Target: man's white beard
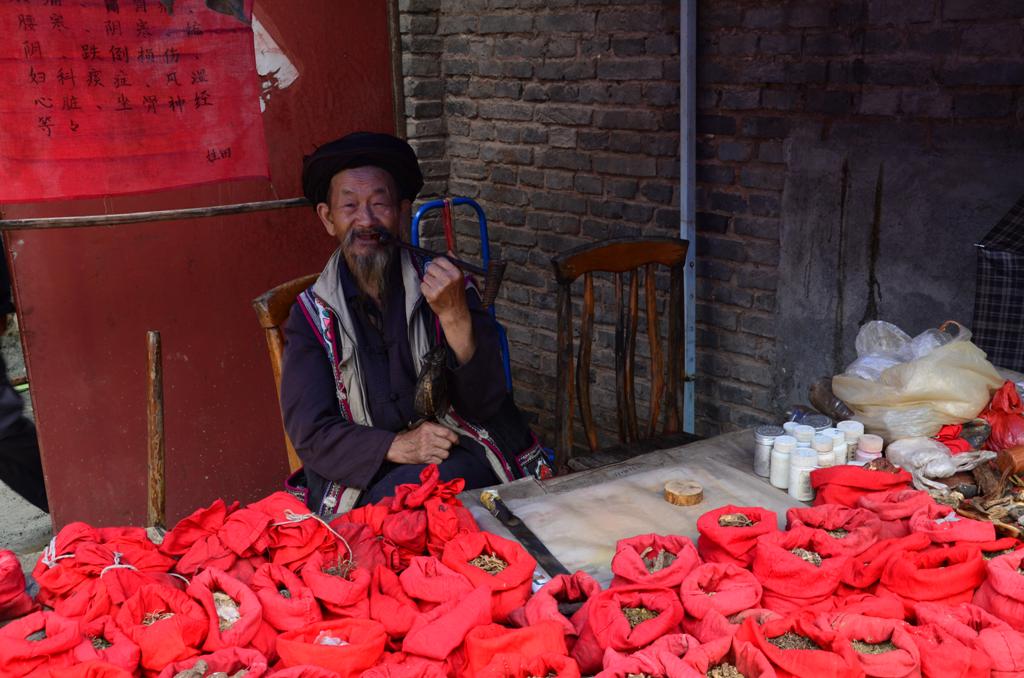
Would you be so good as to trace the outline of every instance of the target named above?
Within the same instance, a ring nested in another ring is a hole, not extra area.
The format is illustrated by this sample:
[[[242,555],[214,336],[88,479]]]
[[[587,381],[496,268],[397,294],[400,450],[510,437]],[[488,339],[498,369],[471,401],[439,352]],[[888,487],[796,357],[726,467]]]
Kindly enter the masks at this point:
[[[395,249],[391,247],[378,248],[370,254],[364,255],[357,255],[352,252],[352,245],[356,238],[356,229],[350,229],[342,246],[342,251],[351,272],[362,290],[376,290],[378,300],[382,305],[387,297],[390,268],[395,256]]]

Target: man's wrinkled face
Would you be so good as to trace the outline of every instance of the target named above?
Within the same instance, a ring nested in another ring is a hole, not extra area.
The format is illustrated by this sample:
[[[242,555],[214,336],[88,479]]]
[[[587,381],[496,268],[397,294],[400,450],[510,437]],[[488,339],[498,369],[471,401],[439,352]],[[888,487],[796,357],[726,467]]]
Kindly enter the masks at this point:
[[[394,179],[386,170],[371,165],[341,171],[332,178],[327,202],[317,204],[317,212],[328,233],[337,238],[350,269],[362,283],[377,283],[395,249],[380,244],[376,230],[382,227],[396,237],[400,237],[401,226],[408,221],[411,205],[409,201],[400,199]]]

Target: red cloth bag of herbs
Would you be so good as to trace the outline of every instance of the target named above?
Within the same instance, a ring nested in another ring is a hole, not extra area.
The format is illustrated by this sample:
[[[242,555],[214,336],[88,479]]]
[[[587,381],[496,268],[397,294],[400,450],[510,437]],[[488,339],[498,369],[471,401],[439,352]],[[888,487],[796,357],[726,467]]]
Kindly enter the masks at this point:
[[[502,623],[507,622],[512,611],[524,605],[531,593],[533,573],[536,567],[536,561],[520,544],[485,532],[478,532],[459,535],[445,546],[441,561],[448,567],[466,577],[475,586],[485,586],[492,590],[492,610],[494,622]]]
[[[740,507],[728,505],[705,513],[698,518],[697,525],[699,536],[697,546],[700,555],[706,562],[725,562],[747,567],[753,558],[753,549],[759,536],[778,531],[777,515],[773,512],[759,507]]]
[[[857,506],[860,497],[874,493],[907,488],[912,480],[910,473],[901,470],[896,473],[872,470],[856,466],[840,465],[811,471],[810,477],[812,486],[816,491],[814,505],[831,504],[838,504],[852,508]]]
[[[339,619],[324,621],[284,633],[277,638],[277,648],[281,666],[286,668],[307,665],[317,666],[336,672],[342,678],[354,678],[377,663],[383,654],[387,638],[384,628],[379,622],[363,619]]]
[[[956,544],[968,542],[991,542],[996,539],[995,526],[990,522],[983,522],[959,516],[952,507],[933,503],[919,510],[909,519],[909,526],[912,532],[925,534],[936,544]]]
[[[272,670],[271,675],[275,678],[339,678],[339,674],[335,671],[327,669],[322,667],[310,665],[302,665],[285,668],[281,668],[280,662]]]
[[[691,620],[684,617],[683,626],[684,631],[696,637],[702,644],[724,638],[732,638],[736,633],[746,618],[751,616],[758,620],[759,624],[772,619],[777,619],[783,617],[777,613],[763,608],[751,608],[727,617],[714,610],[709,610],[701,620]]]
[[[489,624],[471,629],[466,635],[464,643],[464,663],[460,675],[472,678],[498,654],[520,654],[525,658],[542,655],[567,656],[568,652],[560,624],[554,621],[545,621],[525,628],[512,629],[496,624]]]
[[[158,585],[150,585],[143,588],[125,602],[114,618],[122,631],[138,645],[141,651],[141,666],[148,671],[160,671],[168,664],[198,655],[206,637],[209,622],[203,607],[182,591]]]
[[[842,575],[843,585],[854,590],[873,592],[881,577],[886,567],[892,559],[901,557],[905,553],[925,550],[932,542],[925,534],[910,534],[901,538],[894,538],[878,542],[862,553],[850,558],[848,565]]]
[[[603,670],[596,675],[602,678],[625,678],[638,675],[692,678],[704,677],[705,672],[699,672],[690,664],[682,659],[697,651],[699,644],[694,637],[683,634],[670,634],[659,639],[647,647],[632,653],[623,653],[610,648],[606,649],[602,662]],[[721,641],[727,646],[729,641]]]
[[[933,624],[914,626],[908,626],[906,630],[917,645],[921,656],[921,670],[923,678],[990,678],[992,671],[992,662],[986,653],[974,649],[962,643],[940,627]]]
[[[712,669],[726,665],[733,667],[744,676],[757,676],[761,678],[773,678],[777,675],[774,668],[765,655],[749,642],[737,641],[731,638],[702,644],[685,655],[684,662],[696,670],[698,675],[702,677],[707,676]]]
[[[482,586],[457,599],[454,599],[418,616],[402,642],[402,652],[437,660],[446,660],[463,642],[467,634],[476,627],[491,623],[491,590]]]
[[[137,644],[120,630],[113,618],[108,616],[86,623],[81,624],[80,629],[84,637],[73,652],[78,662],[101,661],[117,666],[130,672],[134,672],[140,663],[141,651]]]
[[[580,678],[580,671],[576,661],[568,657],[560,655],[544,655],[526,656],[520,653],[494,655],[490,662],[476,673],[476,678],[531,678],[535,677],[562,678]]]
[[[217,651],[213,653],[177,662],[166,667],[159,673],[158,678],[174,678],[180,673],[196,667],[201,662],[207,666],[203,675],[211,675],[215,672],[220,672],[232,676],[243,670],[245,678],[259,678],[268,672],[268,659],[256,649],[245,649],[237,647],[229,647]]]
[[[801,526],[797,526],[786,532],[777,532],[765,535],[758,539],[754,552],[752,571],[763,587],[762,607],[784,614],[811,607],[825,612],[833,606],[833,598],[850,557],[835,549],[835,540],[818,530]]]
[[[415,601],[421,612],[425,612],[449,601],[463,597],[476,587],[465,576],[449,567],[433,556],[420,556],[412,559],[408,566],[399,576],[399,580],[406,594]]]
[[[40,588],[37,598],[38,603],[53,608],[57,600],[68,595],[90,576],[78,566],[75,555],[79,547],[84,544],[101,542],[99,531],[83,522],[72,522],[61,529],[44,550],[32,571],[32,575]]]
[[[799,614],[769,621],[760,626],[754,618],[747,618],[734,638],[734,641],[750,643],[767,658],[780,678],[812,678],[816,677],[843,678],[861,678],[865,675],[849,643],[836,642],[836,633],[819,628],[810,614]]]
[[[640,585],[655,588],[673,588],[679,585],[685,576],[702,562],[691,540],[685,536],[647,534],[617,541],[615,554],[611,562],[611,569],[614,575],[611,586]]]
[[[385,653],[377,665],[363,673],[360,678],[447,678],[448,674],[446,662],[431,660],[401,652],[394,653]]]
[[[420,509],[426,513],[427,551],[432,555],[440,557],[446,544],[460,534],[479,531],[479,527],[472,515],[456,497],[464,489],[465,481],[459,478],[448,481],[441,481],[439,471],[436,465],[427,465],[420,475],[420,484],[399,485],[396,489],[392,506],[393,511]]]
[[[262,607],[256,594],[246,586],[222,571],[210,568],[194,577],[186,592],[203,607],[208,619],[208,631],[202,648],[208,653],[231,647],[243,648],[252,644],[264,624]]]
[[[299,500],[291,494],[282,491],[273,493],[258,501],[248,505],[248,509],[259,511],[269,518],[269,523],[261,543],[269,555],[270,561],[296,571],[301,568],[308,558],[316,551],[333,551],[337,546],[337,539],[326,526],[310,513],[308,508]]]
[[[0,550],[0,621],[23,616],[35,608],[35,604],[25,591],[26,581],[19,561],[16,555],[10,550]]]
[[[1021,566],[1024,559],[1024,551],[1019,550],[988,561],[986,565],[987,577],[973,596],[973,604],[986,610],[1004,621],[1018,631],[1024,631],[1024,574]]]
[[[369,592],[369,616],[384,625],[390,639],[398,646],[412,626],[420,612],[416,602],[406,594],[397,575],[386,566],[378,566],[373,570]]]
[[[645,647],[665,635],[677,633],[684,614],[677,592],[670,589],[650,589],[642,587],[620,587],[601,592],[592,599],[587,620],[572,651],[572,656],[578,661],[582,674],[589,675],[600,670],[605,650],[610,648],[620,652],[633,652]]]
[[[0,629],[0,676],[15,678],[27,676],[43,675],[46,669],[71,666],[78,663],[73,651],[80,644],[82,637],[78,622],[51,612],[35,612],[15,620]]]
[[[45,669],[33,674],[33,678],[132,678],[137,674],[125,670],[118,666],[98,660],[94,660],[67,667],[57,667]]]
[[[251,582],[251,588],[258,599],[262,608],[264,621],[278,631],[289,631],[322,621],[322,614],[319,603],[310,588],[304,584],[300,578],[288,569],[271,563],[265,563],[256,570]]]
[[[984,559],[989,560],[1024,548],[1024,542],[1012,537],[1003,537],[990,542],[982,542],[972,543],[972,545],[977,547],[982,553]]]
[[[680,584],[680,598],[688,619],[701,620],[713,609],[725,617],[759,606],[763,591],[762,585],[752,573],[730,563],[706,563],[695,568]]]
[[[578,571],[570,575],[558,575],[554,577],[528,599],[525,605],[512,613],[512,621],[520,626],[527,626],[550,620],[556,621],[560,624],[570,651],[575,643],[580,631],[586,623],[590,602],[602,590],[599,583],[584,571]]]
[[[347,617],[366,618],[369,613],[369,603],[368,594],[371,577],[370,573],[361,567],[354,567],[352,560],[347,560],[345,554],[339,552],[335,557],[326,556],[321,552],[315,552],[307,559],[300,572],[301,579],[323,606],[327,617]]]
[[[919,510],[930,506],[935,503],[927,492],[910,489],[900,489],[871,494],[862,496],[857,503],[857,507],[873,512],[882,522],[879,531],[880,540],[903,537],[910,533],[909,518]]]
[[[221,499],[217,499],[210,506],[198,509],[177,523],[166,535],[159,547],[161,552],[176,559],[175,571],[190,578],[201,570],[209,567],[225,570],[231,569],[239,555],[231,550],[221,539],[218,533],[224,525],[228,515],[238,508],[238,502],[234,502],[229,506]]]
[[[908,616],[917,602],[935,602],[950,605],[971,601],[975,590],[985,579],[985,563],[978,549],[970,544],[947,548],[926,551],[906,552],[891,559],[883,572],[877,592],[880,596],[890,592],[903,601]]]
[[[1024,676],[1024,636],[1004,622],[977,606],[967,603],[953,606],[930,603],[922,603],[915,606],[914,613],[919,625],[935,624],[965,645],[987,655],[991,661],[993,678],[1006,678]]]
[[[842,619],[848,616],[864,616],[877,618],[903,620],[905,619],[906,613],[902,600],[897,597],[889,595],[880,596],[864,593],[848,595],[839,601],[838,600],[834,611],[823,614],[821,619],[827,620],[831,628],[842,623]]]
[[[853,555],[863,552],[879,540],[881,521],[873,512],[858,508],[853,508],[832,504],[824,504],[818,506],[789,509],[786,514],[789,527],[801,525],[820,531],[832,540],[832,550],[844,552]]]
[[[901,619],[889,619],[852,614],[833,616],[828,620],[821,619],[818,623],[826,623],[830,629],[836,632],[838,638],[849,643],[866,675],[873,678],[915,678],[921,674],[921,650],[908,631],[908,625]]]

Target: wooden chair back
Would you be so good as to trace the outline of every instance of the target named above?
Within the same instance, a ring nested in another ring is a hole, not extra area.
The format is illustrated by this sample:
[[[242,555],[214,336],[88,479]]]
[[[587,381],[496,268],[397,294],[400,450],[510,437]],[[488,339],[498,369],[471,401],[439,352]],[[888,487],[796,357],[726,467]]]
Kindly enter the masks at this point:
[[[287,319],[291,308],[298,295],[313,284],[320,274],[316,273],[298,278],[277,286],[254,299],[252,305],[265,332],[269,355],[278,396],[280,400],[281,373],[284,347],[284,334],[282,326]],[[295,472],[302,464],[286,432],[285,434],[287,457],[290,471]]]
[[[558,290],[557,322],[556,467],[559,473],[568,470],[573,451],[573,404],[577,400],[586,441],[591,453],[598,451],[598,437],[591,407],[590,373],[595,314],[594,272],[612,273],[615,299],[615,373],[619,448],[654,449],[650,444],[639,448],[636,443],[655,440],[658,422],[664,416],[660,437],[680,432],[685,381],[683,314],[684,293],[683,284],[684,264],[689,243],[685,240],[666,238],[621,238],[578,247],[552,258]],[[643,269],[646,321],[650,358],[650,405],[646,426],[638,420],[634,382],[639,310],[640,270]],[[670,289],[665,311],[667,318],[667,346],[662,350],[657,304],[656,273],[658,265],[669,268]],[[572,284],[582,276],[583,280],[579,349],[574,362]]]

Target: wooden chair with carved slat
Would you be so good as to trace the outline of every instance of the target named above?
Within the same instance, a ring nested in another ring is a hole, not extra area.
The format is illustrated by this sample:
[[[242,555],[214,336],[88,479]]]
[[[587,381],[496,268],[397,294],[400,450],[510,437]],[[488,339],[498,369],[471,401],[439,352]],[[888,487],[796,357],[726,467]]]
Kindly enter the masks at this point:
[[[299,294],[312,285],[320,274],[316,273],[292,280],[275,287],[254,299],[252,303],[260,324],[264,328],[277,394],[280,399],[281,375],[284,346],[283,325],[287,319],[292,306]],[[285,439],[288,463],[291,472],[298,470],[302,464],[286,432]]]
[[[689,243],[685,240],[666,238],[620,238],[578,247],[552,258],[558,290],[557,311],[556,467],[559,473],[586,468],[627,458],[645,452],[693,442],[699,437],[681,431],[685,377],[683,317],[683,282],[684,264]],[[590,373],[595,314],[594,273],[611,273],[614,282],[615,308],[615,372],[619,445],[599,449],[597,429],[591,409]],[[638,419],[634,382],[639,310],[639,281],[641,268],[643,272],[647,332],[650,350],[650,402],[646,427]],[[666,309],[667,345],[663,351],[657,305],[656,271],[660,265],[669,268],[670,286]],[[583,276],[582,312],[578,353],[574,363],[572,283]],[[573,458],[573,401],[577,401],[589,454]],[[659,434],[655,432],[663,415],[665,421]],[[628,283],[628,297],[624,296],[624,288]]]

